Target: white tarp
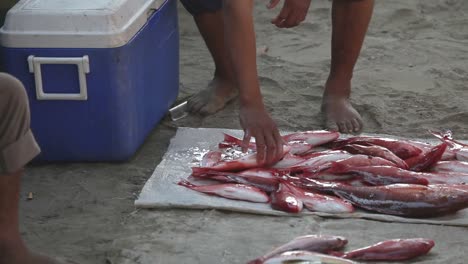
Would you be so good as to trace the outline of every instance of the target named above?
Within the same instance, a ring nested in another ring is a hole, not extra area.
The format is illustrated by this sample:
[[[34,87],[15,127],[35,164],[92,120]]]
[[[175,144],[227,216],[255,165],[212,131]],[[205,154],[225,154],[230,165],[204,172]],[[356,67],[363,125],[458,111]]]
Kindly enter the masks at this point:
[[[162,160],[144,186],[135,204],[138,208],[176,208],[199,209],[215,209],[267,215],[289,215],[284,212],[271,209],[269,204],[252,203],[248,202],[231,200],[215,196],[211,196],[188,189],[176,184],[181,179],[185,179],[191,174],[191,167],[198,166],[203,155],[209,150],[214,150],[223,139],[223,133],[228,133],[242,138],[243,132],[239,130],[220,129],[210,128],[179,128],[176,134],[172,139],[170,145]],[[290,214],[291,216],[302,217],[309,215],[315,215],[334,218],[359,218],[390,222],[419,223],[461,226],[468,226],[468,208],[455,214],[437,218],[417,219],[364,212],[360,210],[350,214],[334,214],[311,212],[305,210],[299,214]],[[436,143],[438,140],[420,140],[430,143]],[[388,137],[388,135],[377,135]]]

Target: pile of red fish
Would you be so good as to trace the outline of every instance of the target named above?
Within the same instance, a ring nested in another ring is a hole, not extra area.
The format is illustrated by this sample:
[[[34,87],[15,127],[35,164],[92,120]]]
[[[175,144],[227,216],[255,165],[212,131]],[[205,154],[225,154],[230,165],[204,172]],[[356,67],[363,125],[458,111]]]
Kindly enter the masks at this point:
[[[192,167],[192,173],[187,180],[182,180],[178,184],[197,191],[226,198],[261,203],[270,203],[272,208],[291,213],[300,213],[304,208],[310,211],[333,213],[352,213],[356,207],[377,213],[410,217],[432,217],[452,213],[468,207],[468,146],[453,139],[451,133],[430,132],[442,142],[435,145],[408,139],[402,140],[382,137],[356,136],[341,138],[338,132],[320,130],[293,133],[284,136],[283,158],[272,167],[262,167],[257,163],[255,142],[251,142],[247,154],[234,158],[226,154],[229,150],[241,148],[242,140],[227,134],[224,135],[224,141],[219,144],[219,149],[208,152],[203,158],[200,167]],[[201,180],[217,181],[209,184],[195,183]]]
[[[247,263],[250,264],[262,264],[285,263],[285,261],[302,261],[322,259],[327,260],[326,263],[355,263],[348,260],[373,261],[398,261],[412,259],[426,254],[433,248],[435,244],[433,240],[421,238],[399,239],[393,239],[384,241],[365,247],[345,252],[340,251],[347,245],[348,241],[345,237],[340,236],[322,235],[307,235],[298,237],[276,248],[264,255]]]

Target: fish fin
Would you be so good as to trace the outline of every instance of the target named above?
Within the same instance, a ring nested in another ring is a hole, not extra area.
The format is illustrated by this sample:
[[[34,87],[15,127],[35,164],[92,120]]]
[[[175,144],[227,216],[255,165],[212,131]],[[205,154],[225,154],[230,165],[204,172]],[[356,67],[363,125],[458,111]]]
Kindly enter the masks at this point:
[[[242,140],[238,138],[233,136],[226,133],[224,133],[224,142],[233,143],[239,145],[242,143]]]
[[[187,187],[188,188],[192,188],[197,186],[193,184],[186,180],[180,180],[177,184],[181,186]]]

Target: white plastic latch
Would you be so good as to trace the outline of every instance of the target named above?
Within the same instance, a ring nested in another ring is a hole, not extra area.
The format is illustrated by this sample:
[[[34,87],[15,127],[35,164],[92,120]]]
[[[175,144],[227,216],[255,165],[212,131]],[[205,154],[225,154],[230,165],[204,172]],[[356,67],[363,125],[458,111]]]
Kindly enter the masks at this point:
[[[87,100],[88,95],[87,90],[86,74],[90,72],[89,59],[87,55],[80,57],[36,57],[31,54],[28,58],[29,71],[34,74],[35,78],[36,94],[38,100]],[[77,65],[79,81],[80,93],[44,93],[41,68],[41,64],[75,64]]]

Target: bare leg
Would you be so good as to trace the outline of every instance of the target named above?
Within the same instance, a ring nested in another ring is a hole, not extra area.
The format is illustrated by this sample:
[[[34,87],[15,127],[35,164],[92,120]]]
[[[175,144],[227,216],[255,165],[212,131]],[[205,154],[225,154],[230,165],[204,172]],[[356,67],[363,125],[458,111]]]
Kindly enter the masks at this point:
[[[57,264],[59,263],[45,256],[43,256],[30,252],[26,247],[20,236],[19,230],[18,209],[20,186],[20,180],[22,171],[17,172],[4,175],[0,175],[0,264]]]
[[[361,116],[352,106],[349,100],[351,92],[351,81],[354,67],[359,55],[362,45],[372,14],[374,0],[334,0],[332,10],[332,53],[330,74],[326,83],[322,104],[322,111],[326,122],[326,126],[330,129],[337,129],[341,132],[346,133],[360,132],[363,126]]]
[[[51,259],[31,252],[27,249],[20,235],[19,228],[19,221],[18,212],[20,188],[20,180],[22,173],[21,167],[39,152],[34,140],[29,134],[29,112],[28,103],[25,91],[20,82],[7,74],[0,73],[0,264],[45,264],[58,263]]]
[[[238,93],[238,89],[236,88],[232,68],[230,64],[228,52],[224,40],[224,30],[223,15],[221,10],[214,12],[205,12],[194,17],[199,30],[213,58],[216,68],[213,79],[206,88],[193,96],[188,102],[188,106],[191,112],[206,115],[215,113],[225,107],[225,105],[236,97]]]

